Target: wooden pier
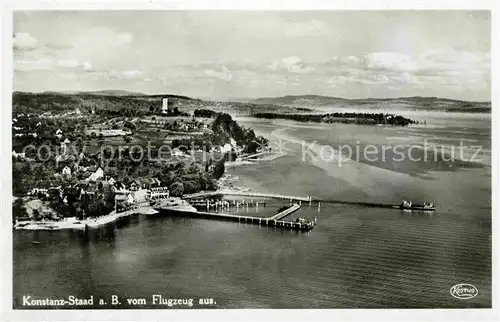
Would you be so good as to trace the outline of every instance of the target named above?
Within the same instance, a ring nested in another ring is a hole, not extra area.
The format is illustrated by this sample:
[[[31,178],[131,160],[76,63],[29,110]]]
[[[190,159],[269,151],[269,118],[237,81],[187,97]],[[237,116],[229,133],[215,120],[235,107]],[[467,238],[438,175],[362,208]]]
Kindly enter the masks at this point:
[[[198,208],[205,208],[208,210],[212,208],[218,209],[241,208],[246,208],[255,207],[258,209],[260,205],[265,208],[267,203],[266,201],[252,200],[254,199],[246,200],[230,200],[232,201],[224,200],[200,199],[192,199],[189,203],[194,206]]]
[[[201,198],[211,196],[225,195],[238,196],[242,196],[260,198],[267,198],[282,199],[296,201],[304,201],[306,202],[311,201],[312,198],[309,196],[303,197],[305,196],[293,196],[278,194],[265,193],[247,192],[228,190],[217,190],[219,191],[203,192],[185,195],[184,194],[183,199],[188,199]]]
[[[188,211],[176,210],[169,213],[179,216],[186,216],[198,218],[202,218],[224,220],[237,221],[241,223],[246,223],[264,226],[279,227],[289,229],[304,231],[308,231],[314,228],[316,221],[312,221],[304,223],[281,220],[283,218],[300,209],[300,205],[296,204],[271,217],[263,217],[245,216],[232,214],[214,213],[199,211],[196,212],[192,211]],[[158,208],[157,211],[169,211]]]
[[[298,204],[294,204],[294,205],[284,210],[273,216],[268,219],[272,220],[279,220],[298,210],[301,206]]]

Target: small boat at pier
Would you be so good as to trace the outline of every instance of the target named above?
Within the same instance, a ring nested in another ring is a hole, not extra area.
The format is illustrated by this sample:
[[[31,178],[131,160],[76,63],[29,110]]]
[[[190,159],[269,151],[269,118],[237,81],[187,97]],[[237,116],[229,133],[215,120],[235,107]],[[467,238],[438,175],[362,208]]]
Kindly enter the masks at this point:
[[[433,203],[428,202],[424,202],[422,205],[418,204],[414,204],[410,201],[403,200],[399,207],[404,210],[413,210],[430,211],[434,211],[435,209],[435,207]]]

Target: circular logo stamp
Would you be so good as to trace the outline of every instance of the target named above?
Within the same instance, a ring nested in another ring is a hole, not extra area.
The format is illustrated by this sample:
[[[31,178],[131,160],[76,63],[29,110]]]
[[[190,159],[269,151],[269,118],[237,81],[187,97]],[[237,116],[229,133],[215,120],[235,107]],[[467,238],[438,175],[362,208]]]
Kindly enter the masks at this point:
[[[478,295],[478,290],[474,285],[465,283],[461,283],[455,285],[450,288],[450,294],[454,297],[458,299],[469,299],[473,298]]]

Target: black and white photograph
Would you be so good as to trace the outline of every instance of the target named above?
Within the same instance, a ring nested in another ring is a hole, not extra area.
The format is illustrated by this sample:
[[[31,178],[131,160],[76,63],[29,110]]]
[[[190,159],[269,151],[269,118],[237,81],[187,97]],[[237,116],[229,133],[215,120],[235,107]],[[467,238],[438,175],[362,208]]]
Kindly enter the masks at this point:
[[[3,217],[13,259],[5,262],[11,269],[8,307],[17,312],[62,310],[83,311],[107,310],[220,311],[231,309],[493,309],[493,181],[497,182],[492,127],[492,11],[486,9],[318,10],[210,10],[150,8],[128,10],[91,7],[86,9],[56,8],[11,10],[11,32],[5,33],[11,77],[3,119],[5,143],[2,172],[5,208],[13,215]]]

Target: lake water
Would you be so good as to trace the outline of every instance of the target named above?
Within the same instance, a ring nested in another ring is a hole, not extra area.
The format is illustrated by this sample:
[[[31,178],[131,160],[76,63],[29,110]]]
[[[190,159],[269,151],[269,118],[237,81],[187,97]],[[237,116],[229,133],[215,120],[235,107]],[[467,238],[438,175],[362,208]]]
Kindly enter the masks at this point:
[[[274,144],[281,144],[287,155],[274,160],[230,168],[228,172],[256,191],[266,191],[292,195],[311,195],[321,199],[389,203],[398,203],[405,198],[416,202],[433,201],[438,209],[434,214],[410,213],[396,210],[337,204],[304,204],[296,216],[318,217],[318,225],[308,233],[229,222],[187,218],[136,216],[89,233],[62,231],[14,231],[14,307],[21,308],[23,295],[31,295],[35,298],[76,296],[102,298],[109,302],[113,293],[123,300],[120,307],[139,308],[126,304],[125,297],[146,298],[148,302],[144,307],[161,308],[150,303],[152,294],[161,294],[166,298],[193,298],[197,308],[435,308],[491,307],[491,123],[489,115],[425,115],[427,126],[403,128],[297,123],[287,121],[240,119],[243,124],[270,138]],[[402,143],[410,146],[421,144],[424,138],[435,144],[458,145],[461,139],[465,144],[482,146],[478,162],[448,161],[410,161],[396,162],[392,159],[370,161],[359,157],[341,163],[314,157],[326,145],[336,148],[345,144],[372,145],[378,146]],[[480,291],[476,297],[466,300],[453,298],[449,288],[458,283],[472,284]],[[216,305],[198,305],[199,298],[213,298]],[[310,148],[303,159],[303,145]],[[33,240],[41,241],[40,245],[31,244]]]

